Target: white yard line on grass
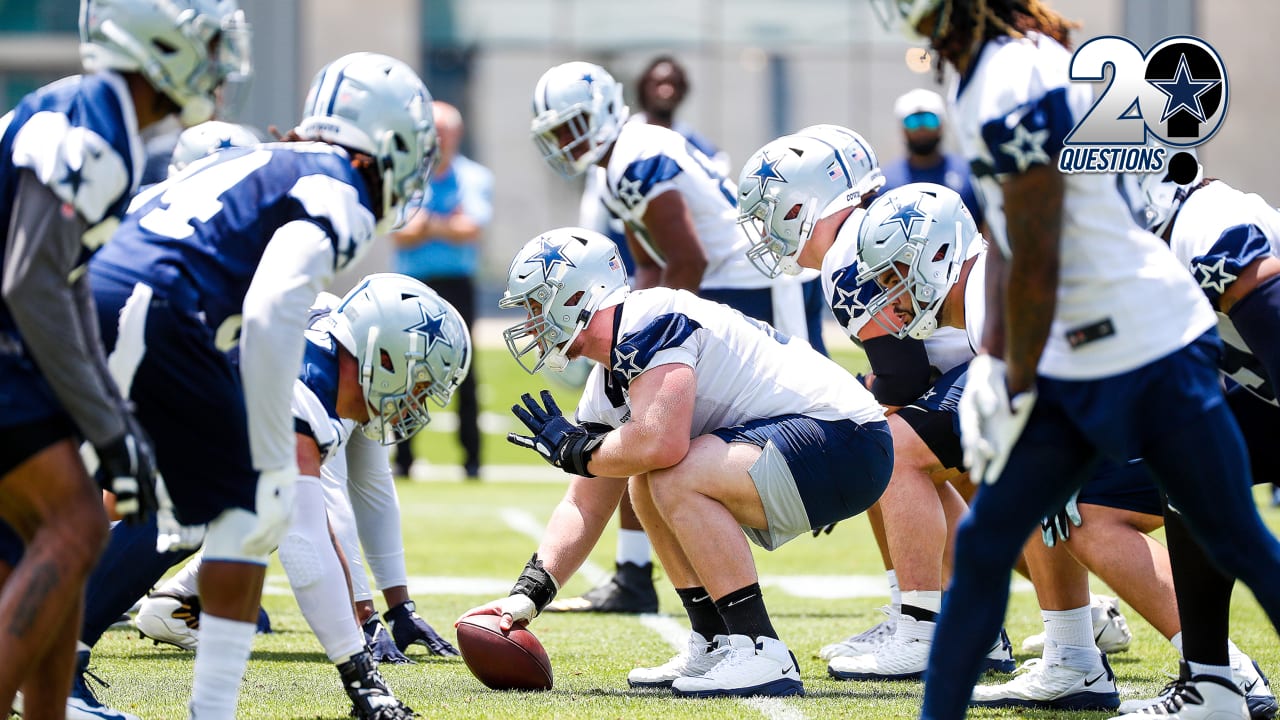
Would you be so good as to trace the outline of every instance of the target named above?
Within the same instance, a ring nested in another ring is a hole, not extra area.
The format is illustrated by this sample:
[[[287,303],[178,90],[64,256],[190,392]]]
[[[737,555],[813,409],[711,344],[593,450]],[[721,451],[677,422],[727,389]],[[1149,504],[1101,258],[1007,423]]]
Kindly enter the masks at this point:
[[[687,646],[688,630],[669,615],[659,614],[643,614],[638,616],[641,624],[655,632],[676,650],[683,650]],[[807,720],[807,716],[789,701],[779,698],[741,698],[738,702],[757,711],[769,720]],[[509,527],[537,541],[541,541],[544,525],[528,512],[517,508],[502,508],[500,512],[503,520]],[[580,570],[594,586],[609,576],[607,572],[589,560],[584,562]]]

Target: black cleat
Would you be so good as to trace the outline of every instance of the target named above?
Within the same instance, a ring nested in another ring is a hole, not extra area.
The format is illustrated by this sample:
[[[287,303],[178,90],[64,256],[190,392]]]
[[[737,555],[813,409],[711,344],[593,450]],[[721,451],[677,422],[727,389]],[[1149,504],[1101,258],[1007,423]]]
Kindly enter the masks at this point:
[[[656,613],[658,609],[658,599],[652,576],[653,564],[638,565],[628,562],[616,564],[616,574],[602,584],[578,597],[561,599],[551,603],[544,610],[548,612],[591,612],[629,614]]]
[[[381,676],[370,653],[366,650],[355,655],[348,661],[337,666],[342,679],[344,689],[354,704],[350,716],[363,720],[407,720],[418,716],[413,710],[396,699]]]

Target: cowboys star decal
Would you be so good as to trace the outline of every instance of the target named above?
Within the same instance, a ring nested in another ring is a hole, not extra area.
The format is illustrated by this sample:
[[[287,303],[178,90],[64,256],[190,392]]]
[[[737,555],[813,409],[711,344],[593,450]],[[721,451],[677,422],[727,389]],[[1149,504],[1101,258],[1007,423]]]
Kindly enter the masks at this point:
[[[403,332],[415,332],[423,336],[426,340],[427,344],[423,354],[428,356],[437,342],[452,348],[452,343],[448,340],[443,331],[443,326],[447,313],[442,310],[439,315],[429,316],[425,308],[419,305],[419,309],[422,316],[420,322],[405,328]]]
[[[1013,159],[1020,173],[1026,171],[1032,164],[1039,163],[1049,164],[1050,159],[1044,149],[1044,145],[1049,135],[1049,129],[1031,131],[1021,124],[1015,125],[1013,138],[998,147]]]
[[[553,244],[545,236],[539,239],[541,244],[539,251],[525,260],[525,264],[540,264],[545,278],[549,278],[558,263],[570,267],[576,267],[575,263],[566,256],[563,251],[569,240],[564,241],[558,244]]]
[[[1225,292],[1227,286],[1234,282],[1238,276],[1228,272],[1225,268],[1226,257],[1219,257],[1215,263],[1195,263],[1194,270],[1198,277],[1200,288],[1212,289],[1220,295]]]
[[[1208,122],[1200,99],[1202,95],[1221,83],[1216,79],[1198,80],[1193,77],[1188,66],[1186,55],[1184,53],[1180,58],[1173,78],[1169,80],[1147,80],[1150,84],[1167,96],[1166,104],[1161,116],[1160,123],[1164,122],[1181,109],[1186,109],[1200,123]]]
[[[766,153],[762,155],[760,166],[752,173],[748,177],[754,178],[758,179],[761,194],[767,192],[769,181],[776,181],[782,183],[788,182],[777,169],[780,158],[770,161]]]
[[[628,383],[644,370],[635,363],[639,349],[633,347],[629,353],[624,353],[621,348],[615,348],[614,353],[614,361],[612,365],[612,371],[622,376]]]
[[[910,238],[912,234],[912,227],[915,221],[925,219],[928,215],[919,209],[920,198],[916,198],[913,202],[898,207],[896,212],[881,223],[880,227],[895,224],[900,226],[903,234]]]

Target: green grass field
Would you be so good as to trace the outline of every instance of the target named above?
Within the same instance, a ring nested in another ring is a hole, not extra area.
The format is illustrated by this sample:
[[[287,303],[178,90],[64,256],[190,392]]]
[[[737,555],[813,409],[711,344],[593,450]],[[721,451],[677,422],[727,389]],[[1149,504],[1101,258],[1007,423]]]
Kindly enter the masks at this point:
[[[829,536],[798,538],[774,553],[756,552],[766,600],[778,630],[800,660],[808,697],[773,701],[677,700],[662,692],[629,690],[624,677],[631,667],[663,663],[674,651],[666,638],[687,628],[677,599],[664,578],[659,579],[662,611],[675,614],[668,619],[544,614],[531,627],[548,649],[555,671],[555,689],[546,693],[506,693],[487,690],[469,674],[460,658],[437,659],[410,650],[418,665],[382,667],[385,676],[398,695],[427,718],[771,718],[912,718],[918,710],[922,686],[914,682],[852,683],[831,681],[815,652],[821,645],[870,626],[881,618],[876,609],[887,601],[877,551],[864,517],[842,522]],[[563,491],[563,482],[404,482],[399,483],[411,586],[422,615],[448,638],[454,639],[452,621],[470,607],[506,593],[536,545],[532,533],[543,524]],[[346,718],[349,705],[335,672],[300,614],[277,563],[271,567],[265,599],[276,633],[257,638],[240,700],[239,718]],[[99,692],[105,702],[148,719],[185,718],[193,655],[140,640],[135,632],[112,630],[95,650],[93,670],[112,685]],[[1126,614],[1136,637],[1131,651],[1111,658],[1125,697],[1146,696],[1159,690],[1176,669],[1174,650],[1131,610]],[[1280,672],[1280,651],[1273,631],[1246,589],[1235,593],[1232,637],[1268,671]],[[480,370],[491,384],[483,395],[486,408],[496,412],[522,391],[539,386],[501,352],[485,350],[479,354]],[[1025,636],[1041,629],[1032,593],[1015,591],[1006,624],[1016,649]],[[537,460],[489,435],[486,462],[529,463]],[[973,712],[973,717],[1104,718],[1106,713],[986,711]],[[433,464],[453,462],[451,437],[424,432],[418,444],[431,450]],[[850,587],[859,575],[881,596],[820,598],[821,592]],[[613,541],[611,530],[590,558],[594,571],[612,567]],[[584,571],[566,585],[563,596],[576,594],[592,586]],[[1274,530],[1280,527],[1280,512],[1265,506],[1263,514]],[[572,406],[573,393],[557,390],[565,408]]]

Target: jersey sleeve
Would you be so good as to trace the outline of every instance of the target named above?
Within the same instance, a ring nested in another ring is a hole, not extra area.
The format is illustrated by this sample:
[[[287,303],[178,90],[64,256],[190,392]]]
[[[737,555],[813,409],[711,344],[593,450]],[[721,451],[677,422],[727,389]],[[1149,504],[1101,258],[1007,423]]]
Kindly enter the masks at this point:
[[[103,136],[88,127],[72,125],[66,114],[43,110],[29,118],[17,132],[13,143],[12,158],[15,166],[28,169],[64,203],[70,206],[92,226],[105,219],[113,208],[121,204],[132,189],[132,180],[124,159]]]
[[[1075,125],[1066,64],[1070,59],[1065,53],[1057,54],[1035,53],[1028,40],[1010,42],[997,50],[999,57],[990,59],[991,64],[999,63],[1002,73],[989,73],[990,81],[982,87],[982,95],[979,100],[981,137],[985,158],[976,164],[975,174],[1000,176],[1023,173],[1035,165],[1051,165]]]
[[[1242,270],[1259,259],[1271,254],[1270,241],[1262,228],[1254,224],[1240,224],[1225,229],[1207,252],[1192,258],[1189,263],[1191,271],[1208,298],[1216,305],[1222,294],[1239,276]]]
[[[335,273],[344,270],[359,260],[373,244],[376,235],[374,214],[361,201],[360,196],[355,187],[343,180],[324,173],[314,173],[300,177],[289,193],[302,207],[311,221],[323,228],[331,243],[333,250],[332,269]]]
[[[294,383],[291,404],[295,432],[309,437],[315,441],[321,453],[322,463],[331,460],[342,443],[342,424],[331,417],[317,395],[299,378]]]
[[[701,329],[701,324],[684,314],[673,312],[658,316],[638,331],[627,334],[617,342],[612,352],[611,374],[614,381],[623,387],[628,387],[633,380],[647,369],[673,363],[695,366],[697,359],[697,331]]]
[[[634,219],[643,216],[650,201],[673,187],[672,180],[683,171],[678,161],[666,152],[660,152],[634,160],[627,164],[617,181],[612,193]]]

